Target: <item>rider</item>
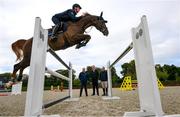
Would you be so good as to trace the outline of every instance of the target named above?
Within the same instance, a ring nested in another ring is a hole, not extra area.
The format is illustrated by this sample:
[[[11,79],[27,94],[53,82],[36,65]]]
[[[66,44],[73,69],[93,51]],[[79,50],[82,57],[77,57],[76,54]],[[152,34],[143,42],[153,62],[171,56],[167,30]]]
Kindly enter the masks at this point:
[[[81,19],[81,15],[80,17],[76,17],[77,13],[81,10],[81,6],[78,4],[73,4],[72,9],[69,9],[61,13],[55,14],[52,18],[52,20],[55,25],[55,26],[52,31],[52,34],[51,39],[56,41],[57,39],[57,37],[55,36],[58,30],[62,31],[62,32],[66,31],[67,26],[66,25],[64,22],[68,22],[69,21],[75,22]]]

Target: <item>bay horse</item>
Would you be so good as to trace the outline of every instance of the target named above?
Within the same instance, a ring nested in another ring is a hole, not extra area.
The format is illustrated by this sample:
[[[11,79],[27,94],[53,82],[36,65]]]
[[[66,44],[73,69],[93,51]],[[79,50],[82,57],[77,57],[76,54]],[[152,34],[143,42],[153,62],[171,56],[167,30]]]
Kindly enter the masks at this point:
[[[85,46],[91,38],[91,36],[87,34],[84,34],[85,31],[88,27],[93,26],[98,30],[104,34],[102,35],[108,36],[109,32],[107,27],[106,26],[107,21],[103,19],[102,15],[104,14],[101,12],[100,16],[91,15],[89,14],[85,14],[79,21],[72,23],[73,22],[68,22],[68,26],[66,31],[64,33],[60,34],[58,34],[57,39],[55,42],[48,37],[48,45],[51,46],[49,47],[55,51],[65,49],[80,43],[83,42]],[[23,70],[30,65],[31,51],[33,38],[31,38],[27,40],[19,40],[15,42],[12,44],[12,48],[17,57],[17,60],[21,58],[19,57],[23,57],[23,59],[18,63],[14,65],[13,73],[12,73],[11,77],[12,77],[10,82],[6,84],[6,87],[10,87],[12,84],[14,79],[16,79],[16,74],[18,70],[20,70],[19,75],[17,79],[19,82],[22,78]]]

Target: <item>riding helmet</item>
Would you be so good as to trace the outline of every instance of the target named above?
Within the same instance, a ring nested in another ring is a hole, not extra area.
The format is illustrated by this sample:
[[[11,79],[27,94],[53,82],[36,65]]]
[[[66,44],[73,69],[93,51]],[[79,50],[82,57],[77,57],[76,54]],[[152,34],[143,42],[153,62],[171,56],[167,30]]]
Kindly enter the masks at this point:
[[[76,3],[77,4],[73,4],[72,8],[74,9],[75,7],[79,7],[81,10],[81,6],[80,5]]]

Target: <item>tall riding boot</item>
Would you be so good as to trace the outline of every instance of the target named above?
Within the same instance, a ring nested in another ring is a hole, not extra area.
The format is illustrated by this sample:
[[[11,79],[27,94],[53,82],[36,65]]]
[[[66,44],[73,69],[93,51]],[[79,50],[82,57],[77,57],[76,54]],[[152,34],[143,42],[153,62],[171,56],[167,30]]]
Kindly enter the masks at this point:
[[[55,41],[57,40],[56,34],[58,31],[61,25],[59,24],[55,25],[55,26],[52,31],[51,39]]]

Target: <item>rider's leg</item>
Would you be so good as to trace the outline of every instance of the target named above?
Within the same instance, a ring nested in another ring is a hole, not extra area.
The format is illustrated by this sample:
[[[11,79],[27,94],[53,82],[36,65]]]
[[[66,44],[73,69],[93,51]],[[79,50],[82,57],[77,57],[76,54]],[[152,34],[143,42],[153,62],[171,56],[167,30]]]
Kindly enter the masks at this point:
[[[62,25],[62,31],[65,32],[66,31],[68,26],[66,22],[63,22]]]
[[[56,33],[58,32],[60,25],[58,24],[56,24],[52,31],[52,33],[51,37],[53,40],[56,39]]]
[[[63,24],[59,19],[54,16],[53,15],[52,20],[55,25],[55,26],[52,31],[51,39],[56,40],[57,38],[56,37],[56,32],[57,34],[58,30],[62,30],[62,24]]]

